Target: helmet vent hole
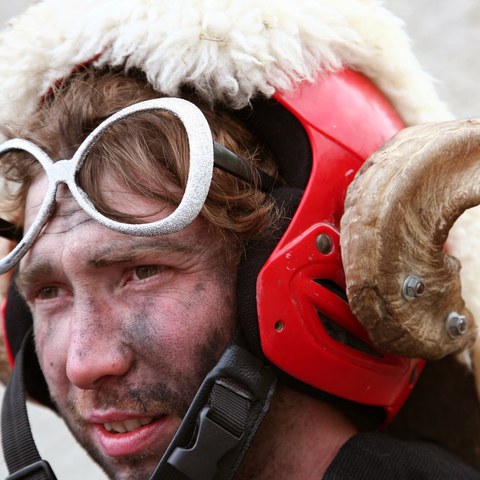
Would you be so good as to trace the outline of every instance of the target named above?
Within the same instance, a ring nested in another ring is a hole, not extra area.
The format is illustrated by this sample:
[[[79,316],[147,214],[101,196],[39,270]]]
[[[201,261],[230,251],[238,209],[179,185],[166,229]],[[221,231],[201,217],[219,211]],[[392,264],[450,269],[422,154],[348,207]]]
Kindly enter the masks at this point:
[[[284,322],[280,320],[278,320],[277,322],[276,320],[274,327],[277,332],[279,332],[283,331],[284,327]]]
[[[348,303],[347,295],[346,294],[345,290],[340,287],[334,282],[332,280],[326,279],[315,279],[314,282],[325,288],[336,295],[338,297],[344,301]]]
[[[383,355],[362,340],[355,336],[343,327],[317,310],[317,314],[326,332],[331,338],[340,343],[361,352],[377,358],[383,358]]]

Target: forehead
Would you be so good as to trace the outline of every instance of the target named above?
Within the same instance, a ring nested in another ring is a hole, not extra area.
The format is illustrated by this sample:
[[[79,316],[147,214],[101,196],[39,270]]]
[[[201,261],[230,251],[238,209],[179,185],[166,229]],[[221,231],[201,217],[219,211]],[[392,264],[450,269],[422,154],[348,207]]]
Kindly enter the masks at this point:
[[[76,202],[66,187],[62,185],[57,190],[55,211],[34,243],[21,262],[21,271],[30,270],[37,264],[52,264],[59,259],[63,262],[75,258],[86,264],[99,265],[112,263],[113,259],[125,261],[130,258],[140,258],[149,252],[168,252],[187,257],[193,255],[215,255],[216,259],[224,245],[220,235],[208,227],[207,221],[200,216],[185,228],[173,234],[145,237],[120,233],[109,229],[89,217]],[[44,177],[39,177],[32,185],[28,193],[26,208],[25,228],[29,228],[39,209],[47,183]],[[130,214],[154,207],[157,212],[149,221],[155,221],[169,215],[173,207],[166,204],[160,206],[164,208],[158,213],[160,201],[147,200],[139,195],[133,195],[124,203]]]
[[[114,178],[107,175],[99,184],[104,198],[119,212],[135,217],[141,218],[144,223],[157,221],[171,214],[175,207],[165,201],[148,198],[138,193],[126,191]],[[64,230],[79,226],[91,220],[74,199],[65,184],[60,184],[57,189],[54,213],[46,226],[54,224]],[[25,232],[32,225],[38,214],[48,186],[48,180],[45,174],[41,174],[34,180],[29,189],[26,197],[24,227]],[[166,188],[178,194],[180,189],[169,181],[164,182]]]
[[[55,223],[61,223],[66,228],[79,224],[85,221],[86,215],[74,201],[66,188],[62,185],[57,189],[55,210],[49,223],[55,219]],[[45,174],[41,174],[34,180],[29,189],[27,194],[25,207],[24,232],[31,226],[38,214],[48,186],[48,181]]]

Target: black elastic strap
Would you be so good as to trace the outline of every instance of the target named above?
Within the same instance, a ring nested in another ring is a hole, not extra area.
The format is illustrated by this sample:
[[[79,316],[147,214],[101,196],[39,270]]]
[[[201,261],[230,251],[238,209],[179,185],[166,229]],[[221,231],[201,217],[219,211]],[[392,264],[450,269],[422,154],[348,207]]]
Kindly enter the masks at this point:
[[[254,185],[258,182],[258,187],[265,192],[270,192],[273,188],[277,180],[253,165],[246,162],[221,144],[214,142],[214,165],[219,168],[249,183]]]
[[[24,356],[29,343],[33,340],[30,330],[23,341],[20,349],[15,359],[15,367],[5,392],[2,410],[2,446],[5,460],[10,474],[6,480],[22,479],[39,480],[57,480],[48,463],[41,458],[33,439],[29,422],[25,399],[23,375]]]

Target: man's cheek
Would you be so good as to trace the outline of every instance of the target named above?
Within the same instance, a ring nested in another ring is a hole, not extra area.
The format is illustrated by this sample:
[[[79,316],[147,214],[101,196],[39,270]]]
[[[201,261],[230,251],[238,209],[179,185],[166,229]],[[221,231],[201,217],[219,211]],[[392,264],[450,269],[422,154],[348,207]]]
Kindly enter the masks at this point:
[[[167,293],[163,292],[157,297],[142,300],[131,305],[132,309],[127,321],[122,322],[121,334],[127,344],[134,346],[138,352],[162,352],[162,356],[173,354],[179,350],[184,349],[198,340],[197,334],[208,328],[201,319],[204,302],[190,291],[182,291],[178,290]]]
[[[66,378],[65,373],[65,369],[67,353],[67,348],[64,342],[61,329],[54,329],[51,322],[34,322],[34,331],[36,352],[39,360],[40,365],[50,390],[52,394],[59,389],[61,385],[65,383]]]

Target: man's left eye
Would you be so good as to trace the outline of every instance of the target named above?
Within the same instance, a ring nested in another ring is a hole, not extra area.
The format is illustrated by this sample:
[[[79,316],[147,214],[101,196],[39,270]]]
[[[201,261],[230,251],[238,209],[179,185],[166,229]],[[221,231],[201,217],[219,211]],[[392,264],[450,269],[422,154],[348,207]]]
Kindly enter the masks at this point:
[[[134,268],[134,275],[137,279],[141,280],[153,276],[157,274],[161,271],[161,268],[157,265],[143,265]]]
[[[55,286],[48,286],[50,287],[45,287],[36,292],[36,298],[43,300],[49,300],[55,298],[59,296],[59,288]]]

